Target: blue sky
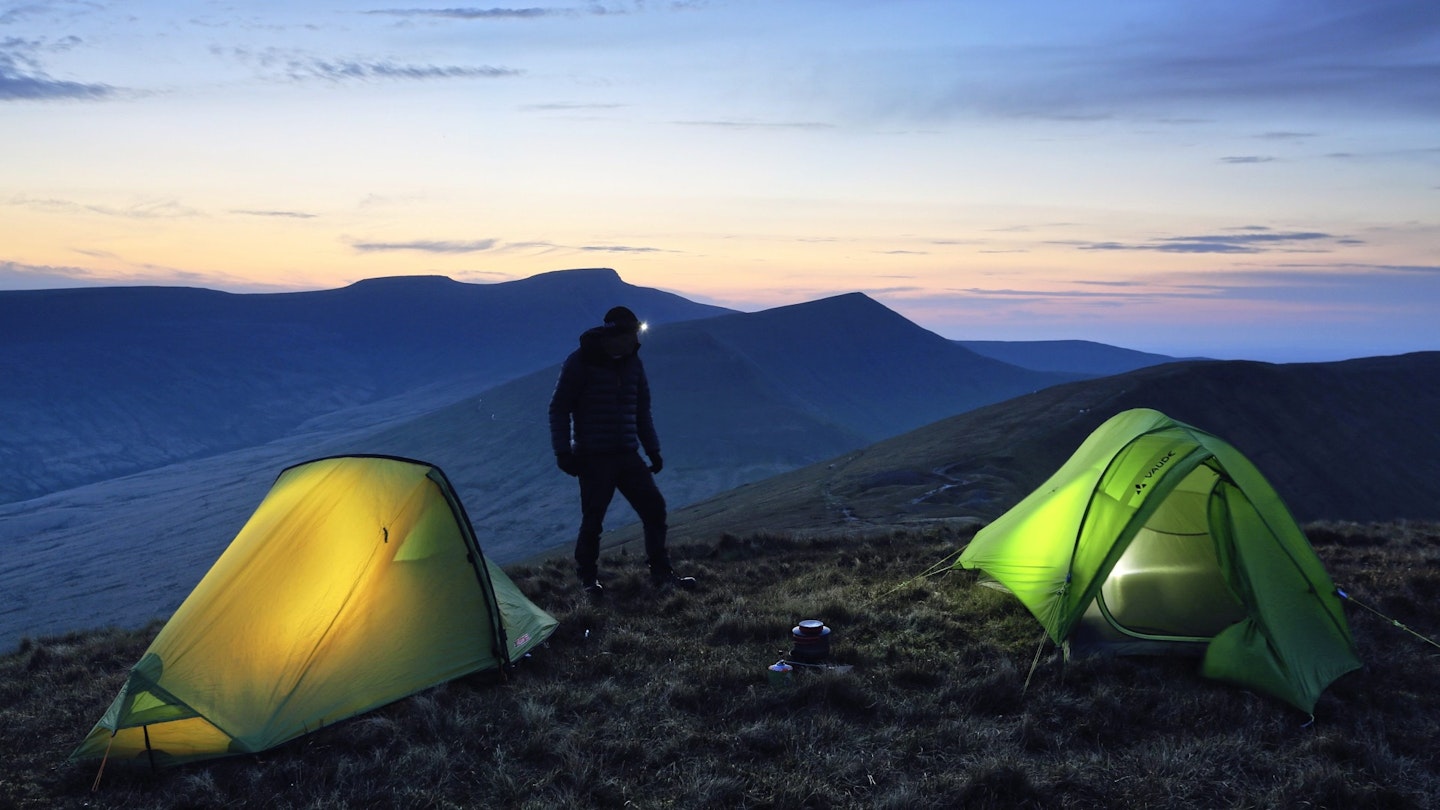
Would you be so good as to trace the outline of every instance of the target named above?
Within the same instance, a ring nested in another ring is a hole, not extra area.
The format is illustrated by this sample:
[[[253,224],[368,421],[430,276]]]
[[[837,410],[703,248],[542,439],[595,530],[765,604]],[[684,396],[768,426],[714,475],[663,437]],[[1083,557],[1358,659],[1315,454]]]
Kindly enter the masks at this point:
[[[342,2],[38,2],[0,2],[0,290],[103,284],[184,284],[242,292],[329,288],[372,276],[440,274],[471,282],[503,281],[568,267],[613,266],[628,281],[748,311],[859,290],[943,336],[966,339],[1084,339],[1177,355],[1302,362],[1440,348],[1440,3],[1429,0],[1034,2],[804,0],[580,3],[506,7]]]

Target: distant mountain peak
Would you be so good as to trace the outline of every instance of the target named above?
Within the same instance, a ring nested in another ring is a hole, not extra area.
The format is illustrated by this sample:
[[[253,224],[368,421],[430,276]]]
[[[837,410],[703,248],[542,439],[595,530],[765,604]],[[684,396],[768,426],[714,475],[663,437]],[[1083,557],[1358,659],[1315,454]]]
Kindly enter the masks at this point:
[[[458,285],[471,286],[488,286],[459,281],[448,276],[437,274],[382,276],[358,280],[340,289],[372,291],[377,290],[397,290],[420,291],[454,287]],[[547,272],[505,283],[518,284],[536,283],[545,284],[560,281],[583,285],[588,288],[619,286],[627,286],[616,270],[609,268],[579,268]]]
[[[608,281],[619,282],[623,281],[617,271],[611,268],[598,267],[594,268],[579,268],[565,269],[536,274],[526,280],[532,280],[548,278],[554,278],[563,276],[572,279],[590,281]]]
[[[881,309],[890,310],[878,301],[861,292],[849,292],[818,299],[809,303],[818,309],[831,309],[842,310],[847,309],[859,311],[875,311]]]
[[[387,287],[404,286],[408,288],[428,288],[440,285],[453,285],[463,283],[443,275],[404,275],[400,276],[388,276],[363,279],[350,284],[348,288],[360,288],[371,289],[383,286]]]
[[[879,334],[876,330],[892,330],[891,334],[927,331],[862,292],[851,292],[825,298],[769,309],[743,315],[744,321],[757,327],[772,327],[787,331],[799,329],[817,331],[840,329],[842,334],[859,339],[875,339]]]
[[[804,313],[812,317],[821,317],[830,319],[863,314],[874,315],[883,311],[887,313],[892,312],[878,302],[863,293],[857,292],[850,292],[823,298],[775,307],[747,314],[751,318],[758,319],[790,320],[800,313]]]
[[[789,307],[802,307],[817,308],[847,306],[883,306],[863,292],[853,291],[815,299],[795,304]],[[775,309],[784,309],[787,307],[778,307]]]

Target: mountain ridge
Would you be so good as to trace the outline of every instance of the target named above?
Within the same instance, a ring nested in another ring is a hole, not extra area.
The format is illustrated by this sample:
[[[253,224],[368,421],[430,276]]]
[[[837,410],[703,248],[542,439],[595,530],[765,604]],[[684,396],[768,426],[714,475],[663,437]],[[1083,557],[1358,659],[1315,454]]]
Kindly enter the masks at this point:
[[[126,287],[0,292],[0,408],[10,425],[0,437],[0,454],[18,474],[0,480],[0,503],[27,499],[77,486],[275,440],[333,414],[416,393],[419,401],[408,410],[436,407],[547,364],[573,340],[573,335],[617,302],[629,302],[655,324],[732,312],[665,292],[626,284],[612,268],[552,272],[514,282],[480,285],[435,276],[368,279],[339,289],[285,293],[240,294],[185,287]]]

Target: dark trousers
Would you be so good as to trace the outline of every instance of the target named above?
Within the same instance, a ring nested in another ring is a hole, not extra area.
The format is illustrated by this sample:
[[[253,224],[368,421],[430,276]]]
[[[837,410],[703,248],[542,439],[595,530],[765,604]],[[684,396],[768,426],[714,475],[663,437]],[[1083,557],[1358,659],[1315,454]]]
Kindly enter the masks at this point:
[[[670,565],[666,548],[667,510],[664,498],[646,464],[637,451],[609,454],[583,455],[577,457],[580,464],[579,481],[582,517],[575,550],[577,569],[581,578],[592,578],[597,574],[600,538],[603,531],[603,521],[617,489],[634,510],[642,522],[647,561],[652,571],[669,572]]]

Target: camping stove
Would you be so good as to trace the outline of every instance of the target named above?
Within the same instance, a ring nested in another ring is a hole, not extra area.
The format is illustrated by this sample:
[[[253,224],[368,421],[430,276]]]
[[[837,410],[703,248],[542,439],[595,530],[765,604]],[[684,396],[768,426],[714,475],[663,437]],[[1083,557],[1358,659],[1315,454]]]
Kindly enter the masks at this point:
[[[807,619],[799,622],[792,630],[792,648],[788,656],[791,661],[809,664],[817,664],[825,661],[829,654],[829,643],[831,630],[821,620]]]

